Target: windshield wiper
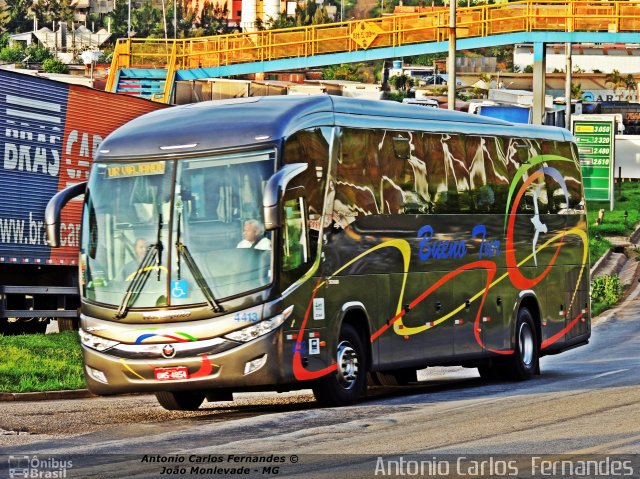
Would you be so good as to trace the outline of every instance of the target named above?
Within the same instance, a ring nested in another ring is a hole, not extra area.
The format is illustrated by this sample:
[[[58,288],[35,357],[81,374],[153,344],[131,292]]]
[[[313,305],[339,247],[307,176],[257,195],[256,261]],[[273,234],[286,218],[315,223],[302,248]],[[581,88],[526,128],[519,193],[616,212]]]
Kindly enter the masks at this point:
[[[224,308],[219,304],[196,262],[195,262],[186,245],[181,242],[181,212],[178,210],[177,222],[178,220],[177,228],[176,243],[175,243],[177,254],[177,268],[178,280],[180,280],[180,270],[181,258],[184,257],[185,263],[192,274],[199,288],[201,289],[208,304],[214,312],[219,313],[224,312]]]
[[[163,223],[161,212],[158,219],[157,242],[149,246],[137,269],[134,273],[134,277],[126,289],[125,294],[114,317],[117,320],[123,319],[127,314],[131,306],[137,299],[141,293],[149,277],[154,265],[158,272],[158,280],[160,280],[161,254],[163,249],[161,238],[161,234]]]

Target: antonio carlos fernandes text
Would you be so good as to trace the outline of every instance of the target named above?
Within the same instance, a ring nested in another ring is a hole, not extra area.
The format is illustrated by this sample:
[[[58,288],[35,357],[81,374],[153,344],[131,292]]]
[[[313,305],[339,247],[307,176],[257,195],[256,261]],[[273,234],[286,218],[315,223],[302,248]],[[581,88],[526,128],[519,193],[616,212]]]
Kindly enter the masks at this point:
[[[491,457],[484,459],[472,459],[465,456],[461,456],[454,460],[442,460],[435,457],[425,460],[406,459],[401,456],[397,459],[386,459],[382,457],[377,458],[374,476],[430,476],[439,477],[454,474],[461,477],[501,477],[518,476],[521,472],[525,474],[529,473],[531,477],[592,477],[631,476],[635,473],[631,460],[618,460],[607,457],[591,460],[577,460],[547,459],[540,456],[531,456],[530,471],[519,471],[525,461],[520,462],[514,459],[498,459]]]

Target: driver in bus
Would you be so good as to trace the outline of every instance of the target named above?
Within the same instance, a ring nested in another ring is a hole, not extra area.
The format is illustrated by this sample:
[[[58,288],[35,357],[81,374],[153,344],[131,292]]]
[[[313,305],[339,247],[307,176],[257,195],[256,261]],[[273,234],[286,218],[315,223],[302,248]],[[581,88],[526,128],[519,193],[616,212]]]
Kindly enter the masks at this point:
[[[250,219],[245,221],[243,229],[243,239],[237,244],[237,248],[252,248],[258,250],[266,251],[271,249],[271,240],[263,235],[262,226],[256,219]]]
[[[144,257],[149,246],[149,244],[147,240],[143,238],[137,238],[134,244],[134,248],[135,258],[125,264],[122,269],[120,276],[123,280],[128,281],[132,279],[132,275],[137,271]]]

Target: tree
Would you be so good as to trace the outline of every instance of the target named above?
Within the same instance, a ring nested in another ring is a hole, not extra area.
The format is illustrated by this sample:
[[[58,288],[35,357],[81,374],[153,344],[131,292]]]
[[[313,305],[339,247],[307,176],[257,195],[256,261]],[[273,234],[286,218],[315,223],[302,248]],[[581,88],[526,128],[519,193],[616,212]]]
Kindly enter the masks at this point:
[[[87,27],[93,31],[97,31],[102,28],[106,28],[107,26],[104,20],[104,14],[96,13],[89,13],[86,20]]]
[[[143,38],[154,36],[164,36],[161,12],[153,7],[150,0],[146,0],[142,7],[132,11],[132,28],[136,33],[136,37]]]
[[[60,60],[53,58],[51,58],[44,61],[43,66],[43,71],[49,73],[69,73],[69,67]]]
[[[49,59],[54,58],[54,54],[47,47],[42,44],[33,43],[26,48],[25,52],[28,57],[28,62],[42,63]]]
[[[123,38],[127,38],[128,22],[128,4],[127,0],[116,0],[115,7],[107,16],[110,19],[112,36],[113,39]]]
[[[5,4],[4,8],[0,8],[0,31],[12,33],[18,33],[31,31],[33,22],[32,18],[29,14],[29,9],[31,5],[31,1],[27,0],[5,0]]]
[[[199,7],[197,0],[193,9],[190,0],[183,0],[181,7],[177,10],[178,28],[178,36],[181,38],[185,38],[190,36],[190,34],[193,30],[197,15],[197,10]]]
[[[581,89],[581,84],[579,83],[576,84],[572,83],[571,86],[571,99],[581,99],[583,93]]]
[[[302,7],[298,5],[294,16],[289,16],[282,13],[276,18],[269,18],[262,22],[263,27],[266,23],[267,29],[287,28],[299,26],[303,26],[320,24],[332,22],[328,15],[326,8],[314,2],[307,2]]]
[[[289,16],[285,13],[280,13],[277,18],[273,19],[273,18],[268,19],[270,20],[269,25],[271,29],[275,29],[288,28],[295,27],[296,25],[295,17]]]
[[[0,61],[11,63],[16,63],[20,62],[25,58],[26,54],[24,49],[19,46],[14,47],[7,47],[0,49]]]
[[[53,26],[54,20],[58,24],[61,22],[71,25],[73,24],[74,8],[71,4],[71,0],[37,0],[32,7],[33,12],[38,21],[40,27],[47,25]]]
[[[605,80],[605,84],[610,83],[608,84],[613,84],[614,89],[619,87],[620,86],[625,84],[624,80],[620,74],[619,70],[614,69],[611,73],[606,75]]]
[[[406,91],[411,88],[414,84],[414,80],[410,76],[406,74],[402,74],[398,75],[394,75],[389,78],[389,82],[394,89],[401,91]]]
[[[630,93],[632,90],[636,89],[637,85],[637,84],[634,78],[631,74],[628,74],[624,81],[625,82],[625,86]]]
[[[338,80],[361,81],[361,77],[358,72],[359,66],[352,64],[342,64],[338,65],[333,65],[326,67],[323,71],[323,78],[326,80]]]
[[[222,7],[219,3],[214,4],[206,0],[205,1],[199,18],[195,25],[197,28],[201,29],[201,35],[206,36],[225,34],[230,33],[233,29],[229,27],[228,20],[228,10],[226,2]]]

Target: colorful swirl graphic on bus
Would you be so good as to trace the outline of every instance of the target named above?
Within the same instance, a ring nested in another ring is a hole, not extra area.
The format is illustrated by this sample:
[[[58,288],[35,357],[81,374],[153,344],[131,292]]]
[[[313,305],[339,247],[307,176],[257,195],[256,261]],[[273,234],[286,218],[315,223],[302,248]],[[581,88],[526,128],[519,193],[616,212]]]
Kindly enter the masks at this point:
[[[538,245],[540,234],[548,233],[547,226],[541,222],[537,204],[531,219],[534,229],[531,254],[518,261],[516,257],[514,243],[516,219],[519,205],[528,189],[532,186],[535,200],[540,193],[540,189],[535,183],[546,175],[556,181],[562,190],[568,207],[569,201],[568,190],[561,172],[557,168],[548,167],[547,163],[556,161],[569,162],[573,160],[554,155],[542,155],[532,159],[518,170],[510,187],[506,208],[505,231],[506,235],[505,254],[507,272],[496,278],[497,264],[489,258],[499,255],[500,245],[498,241],[489,242],[490,248],[480,250],[480,258],[449,272],[410,301],[407,307],[403,308],[411,254],[411,246],[407,240],[394,239],[380,244],[355,257],[316,285],[297,336],[293,367],[294,376],[299,380],[317,379],[336,370],[338,365],[334,364],[317,371],[309,371],[303,366],[300,353],[302,340],[313,301],[320,288],[348,267],[383,248],[395,248],[401,253],[403,260],[403,274],[401,287],[394,316],[388,319],[383,326],[371,334],[372,344],[392,327],[395,334],[407,337],[427,331],[454,317],[470,304],[480,300],[474,323],[474,338],[480,347],[497,354],[508,355],[513,353],[513,349],[492,349],[485,345],[480,334],[483,307],[489,291],[498,284],[508,278],[512,285],[519,290],[531,289],[545,279],[555,264],[567,237],[576,236],[581,240],[583,248],[580,268],[576,285],[580,284],[588,261],[588,240],[586,231],[577,227],[560,231],[542,244]],[[473,270],[483,270],[487,273],[485,286],[474,294],[470,299],[437,319],[420,326],[407,327],[403,322],[403,317],[412,309],[461,273]],[[433,229],[429,224],[420,229],[418,237],[422,238],[420,255],[444,259],[465,257],[466,247],[463,242],[451,242],[445,246],[441,245],[424,250],[425,240],[433,237]],[[526,277],[520,268],[531,261],[537,266],[537,254],[553,245],[556,248],[548,264],[540,274],[533,278]],[[541,343],[541,349],[545,349],[560,339],[580,321],[585,313],[584,309],[561,330]],[[543,167],[528,175],[516,192],[518,182],[526,176],[530,169],[539,165]],[[568,311],[570,311],[579,290],[577,286],[572,293]],[[472,237],[487,233],[477,226],[472,233]],[[483,245],[486,238],[482,236]]]

